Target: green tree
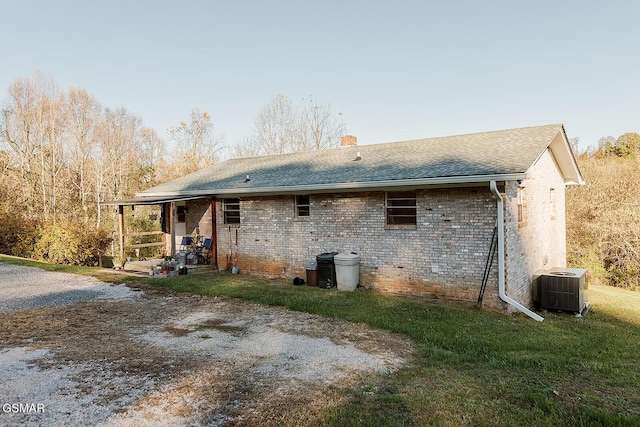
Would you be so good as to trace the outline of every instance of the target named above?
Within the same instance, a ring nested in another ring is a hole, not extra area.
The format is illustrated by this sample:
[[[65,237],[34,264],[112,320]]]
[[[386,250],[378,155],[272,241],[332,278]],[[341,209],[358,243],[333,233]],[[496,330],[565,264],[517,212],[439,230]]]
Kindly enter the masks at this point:
[[[633,132],[627,132],[619,137],[614,143],[607,142],[605,146],[605,154],[620,157],[630,157],[635,155],[640,149],[640,134]]]

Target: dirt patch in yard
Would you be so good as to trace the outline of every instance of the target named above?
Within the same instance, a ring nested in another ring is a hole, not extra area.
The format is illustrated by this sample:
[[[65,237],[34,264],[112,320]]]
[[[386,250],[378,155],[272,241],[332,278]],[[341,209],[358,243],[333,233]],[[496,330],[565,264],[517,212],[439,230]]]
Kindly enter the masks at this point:
[[[89,300],[61,306],[26,309],[0,314],[0,365],[6,380],[0,384],[0,396],[5,396],[2,404],[25,403],[44,404],[44,411],[32,413],[0,413],[0,424],[28,423],[32,425],[248,425],[297,424],[301,417],[314,417],[326,408],[340,403],[339,386],[352,387],[362,382],[378,382],[410,360],[413,349],[409,339],[362,325],[228,299],[175,295],[147,289],[121,300]]]

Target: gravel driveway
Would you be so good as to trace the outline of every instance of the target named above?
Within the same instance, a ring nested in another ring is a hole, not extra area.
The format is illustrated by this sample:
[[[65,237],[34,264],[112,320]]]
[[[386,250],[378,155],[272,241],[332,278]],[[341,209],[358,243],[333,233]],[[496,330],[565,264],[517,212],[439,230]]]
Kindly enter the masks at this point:
[[[40,269],[0,263],[0,314],[22,309],[64,305],[79,301],[109,298],[119,299],[128,297],[132,295],[131,290],[124,285],[114,286],[100,282],[92,277],[61,273],[52,273]]]
[[[109,285],[88,277],[48,272],[33,268],[0,264],[0,405],[0,425],[84,426],[199,425],[296,425],[301,420],[321,416],[327,408],[344,404],[345,396],[338,391],[340,387],[374,387],[409,360],[413,350],[410,342],[403,337],[356,324],[229,299],[177,295],[151,290],[137,292],[122,285]]]

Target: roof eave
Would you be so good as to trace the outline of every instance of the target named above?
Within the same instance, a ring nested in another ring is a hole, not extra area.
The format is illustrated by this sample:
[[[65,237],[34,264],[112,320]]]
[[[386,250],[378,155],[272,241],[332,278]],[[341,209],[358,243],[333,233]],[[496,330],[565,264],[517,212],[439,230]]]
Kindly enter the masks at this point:
[[[151,193],[143,192],[137,193],[136,197],[200,197],[216,195],[253,196],[281,195],[290,194],[305,194],[331,192],[380,191],[398,189],[438,187],[476,186],[493,181],[502,181],[523,180],[527,178],[526,172],[518,173],[462,176],[454,176],[427,178],[394,180],[319,184],[250,188],[210,189]]]
[[[195,195],[175,195],[160,194],[156,195],[146,195],[134,198],[128,199],[104,201],[100,202],[99,205],[104,206],[119,206],[142,205],[156,205],[179,201],[185,201],[203,198],[207,196],[205,195],[193,196]]]
[[[558,133],[550,142],[548,146],[551,150],[559,165],[565,181],[565,185],[575,185],[579,186],[585,184],[585,182],[572,149],[565,131],[564,126],[561,127]]]

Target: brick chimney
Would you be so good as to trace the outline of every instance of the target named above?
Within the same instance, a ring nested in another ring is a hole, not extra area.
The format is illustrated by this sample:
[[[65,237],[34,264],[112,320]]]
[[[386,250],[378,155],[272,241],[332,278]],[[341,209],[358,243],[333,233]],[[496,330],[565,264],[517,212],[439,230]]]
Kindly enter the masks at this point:
[[[353,146],[357,146],[357,137],[356,137],[352,135],[346,135],[341,137],[340,142],[340,146],[343,147]]]

